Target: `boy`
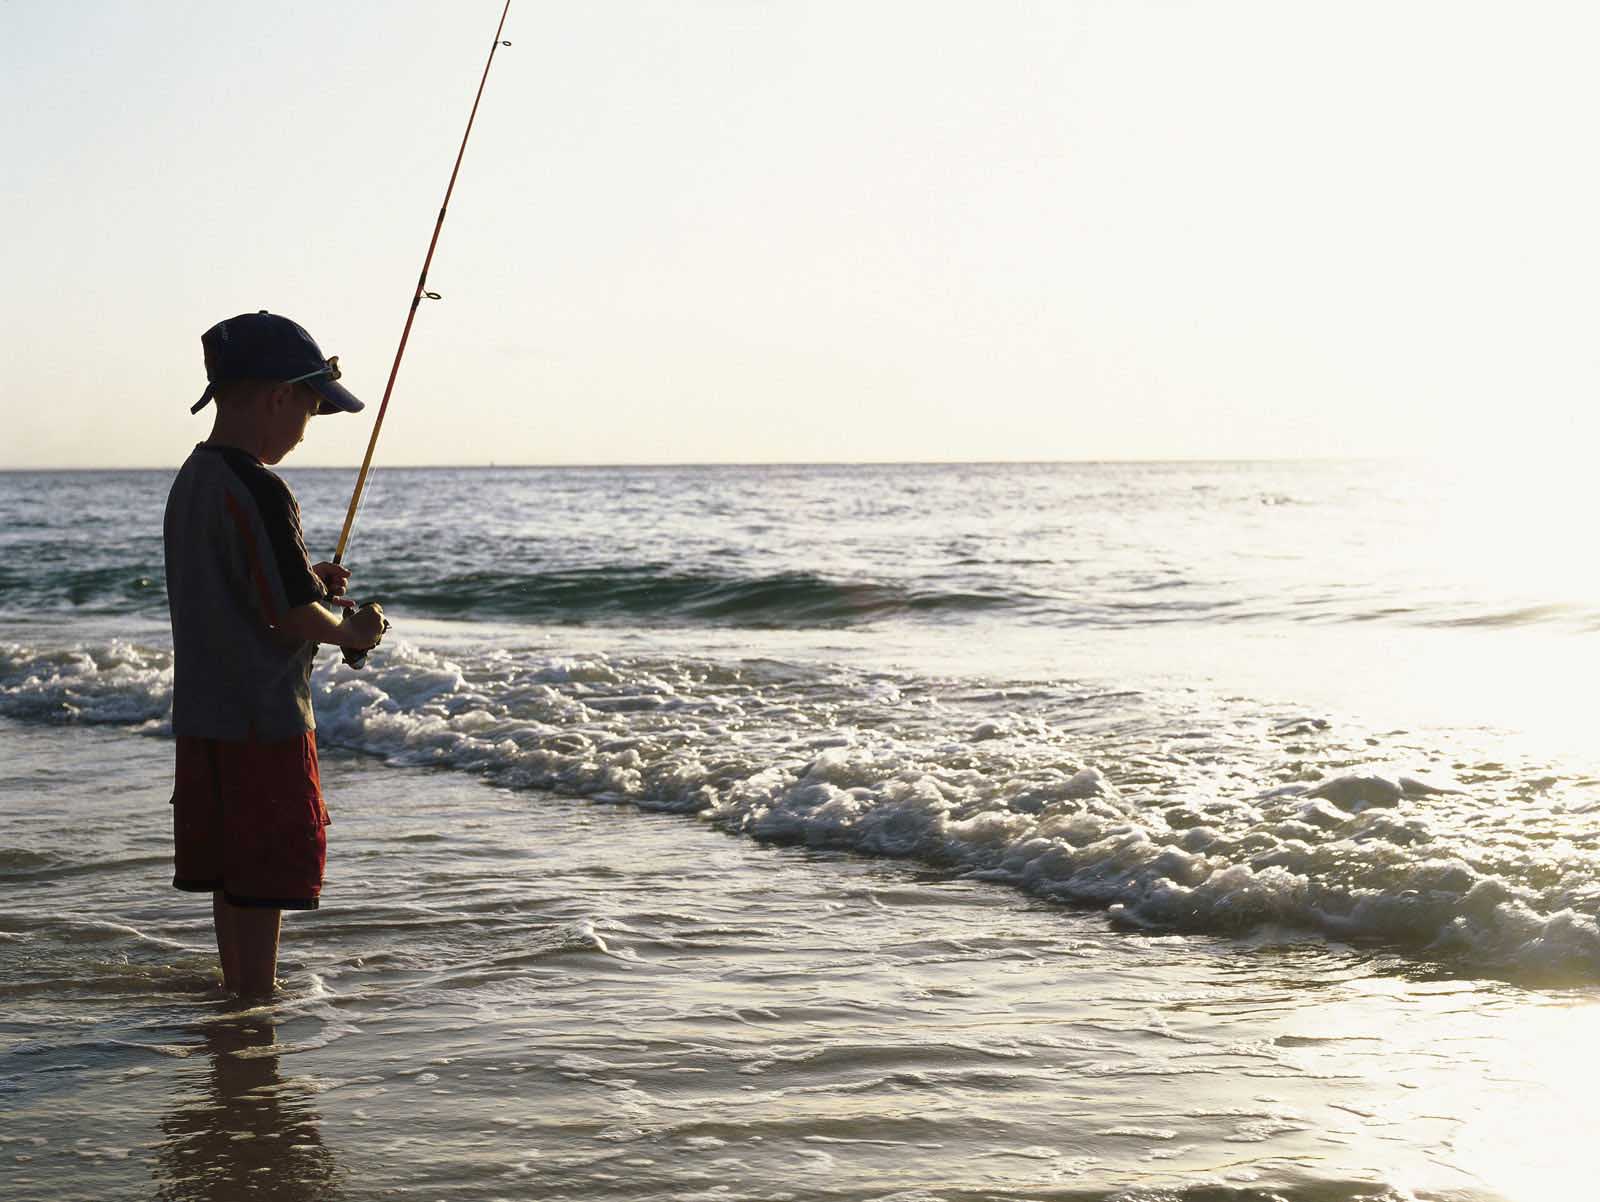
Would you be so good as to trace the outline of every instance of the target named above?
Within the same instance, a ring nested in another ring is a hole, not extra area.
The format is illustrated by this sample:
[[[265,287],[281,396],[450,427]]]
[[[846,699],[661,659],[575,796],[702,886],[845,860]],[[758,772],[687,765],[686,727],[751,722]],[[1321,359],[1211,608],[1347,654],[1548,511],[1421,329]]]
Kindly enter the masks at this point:
[[[217,408],[210,437],[191,452],[169,491],[164,524],[167,585],[174,641],[173,730],[178,745],[174,807],[176,888],[210,893],[225,988],[243,997],[263,997],[274,989],[281,910],[317,908],[323,876],[327,814],[320,791],[309,676],[318,643],[364,651],[378,644],[387,625],[375,604],[334,618],[324,602],[343,595],[350,573],[335,564],[309,562],[294,494],[266,465],[277,463],[302,440],[312,415],[360,411],[364,405],[339,384],[338,360],[325,357],[301,326],[264,310],[220,322],[201,337],[209,385],[192,412],[215,400]]]

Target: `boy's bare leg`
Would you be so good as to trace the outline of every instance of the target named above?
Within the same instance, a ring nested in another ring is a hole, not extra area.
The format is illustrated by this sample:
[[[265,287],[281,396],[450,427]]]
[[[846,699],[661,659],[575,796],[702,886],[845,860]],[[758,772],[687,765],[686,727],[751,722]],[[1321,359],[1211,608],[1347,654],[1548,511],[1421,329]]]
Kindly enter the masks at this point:
[[[217,944],[224,980],[224,988],[229,992],[236,993],[238,989],[239,971],[236,938],[234,932],[232,917],[235,908],[227,904],[221,892],[216,890],[213,894],[213,913]]]
[[[226,989],[244,998],[267,997],[274,991],[281,911],[273,908],[232,906],[219,893],[214,893],[214,918]]]

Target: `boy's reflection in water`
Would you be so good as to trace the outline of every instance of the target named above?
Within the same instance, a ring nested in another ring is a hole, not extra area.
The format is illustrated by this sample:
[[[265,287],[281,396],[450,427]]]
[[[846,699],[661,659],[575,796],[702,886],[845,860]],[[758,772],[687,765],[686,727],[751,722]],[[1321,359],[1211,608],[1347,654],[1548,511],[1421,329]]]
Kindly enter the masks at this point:
[[[166,1137],[158,1152],[156,1196],[166,1202],[326,1202],[337,1197],[336,1169],[331,1152],[322,1145],[313,1092],[292,1079],[287,1083],[279,1076],[274,1025],[265,1017],[220,1022],[206,1026],[203,1046],[210,1059],[210,1072],[200,1093],[185,1095],[160,1124]]]

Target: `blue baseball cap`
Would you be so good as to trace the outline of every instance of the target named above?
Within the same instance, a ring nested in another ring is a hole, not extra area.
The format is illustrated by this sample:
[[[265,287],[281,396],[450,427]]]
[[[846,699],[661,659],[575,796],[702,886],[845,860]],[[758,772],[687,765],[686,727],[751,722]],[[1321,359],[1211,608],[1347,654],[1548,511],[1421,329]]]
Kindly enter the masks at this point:
[[[215,324],[201,336],[209,387],[191,409],[194,414],[215,398],[215,385],[233,380],[252,379],[308,384],[323,398],[317,413],[360,412],[365,405],[339,383],[340,373],[336,357],[325,357],[310,335],[300,326],[287,318],[264,311],[240,315]]]

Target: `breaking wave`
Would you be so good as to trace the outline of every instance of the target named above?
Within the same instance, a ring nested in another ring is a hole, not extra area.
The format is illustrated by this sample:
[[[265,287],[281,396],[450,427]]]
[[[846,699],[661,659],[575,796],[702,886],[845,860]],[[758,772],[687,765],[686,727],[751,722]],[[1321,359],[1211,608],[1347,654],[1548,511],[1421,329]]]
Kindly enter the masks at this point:
[[[1031,600],[983,588],[922,587],[917,584],[840,579],[798,570],[747,576],[648,564],[519,572],[500,570],[421,575],[378,568],[365,574],[363,595],[420,616],[489,618],[528,622],[583,623],[620,619],[661,623],[687,621],[758,628],[827,627],[902,617],[939,617],[1027,607]],[[45,575],[16,568],[0,568],[0,606],[18,612],[164,615],[167,605],[163,569],[156,563],[132,561],[86,569],[59,568]]]
[[[609,618],[681,618],[764,627],[788,627],[844,624],[903,615],[967,612],[1015,607],[1017,600],[997,593],[940,589],[921,590],[894,584],[830,579],[811,573],[793,571],[750,577],[678,570],[666,564],[633,568],[609,567],[522,574],[483,572],[433,578],[422,588],[414,578],[379,587],[384,604],[401,605],[432,615],[512,618],[532,621],[599,620]]]
[[[734,834],[913,861],[1108,912],[1116,921],[1147,929],[1236,934],[1282,927],[1452,956],[1475,971],[1600,981],[1600,851],[1583,808],[1558,805],[1559,783],[1544,781],[1540,807],[1520,806],[1516,774],[1479,774],[1469,786],[1449,787],[1362,766],[1367,732],[1337,732],[1321,719],[1270,714],[1237,714],[1225,736],[1194,730],[1192,717],[1157,698],[1058,684],[973,683],[756,659],[721,662],[683,657],[559,656],[491,647],[447,656],[400,642],[364,673],[353,673],[325,654],[314,676],[321,741],[404,764],[445,766],[507,786],[682,813]],[[34,721],[115,723],[161,733],[170,710],[170,652],[115,640],[47,649],[0,642],[0,715]]]

